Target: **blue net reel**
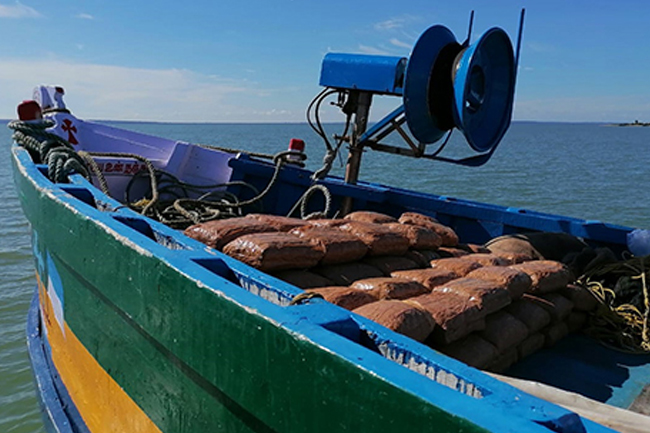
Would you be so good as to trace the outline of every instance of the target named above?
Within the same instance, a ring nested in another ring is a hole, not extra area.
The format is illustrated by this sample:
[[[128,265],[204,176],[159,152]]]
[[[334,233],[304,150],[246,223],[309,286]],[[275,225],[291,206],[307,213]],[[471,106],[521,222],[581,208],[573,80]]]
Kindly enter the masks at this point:
[[[514,95],[516,75],[514,53],[507,34],[499,28],[491,28],[478,41],[461,52],[457,57],[453,82],[454,91],[453,110],[455,126],[463,132],[470,146],[478,152],[490,151],[500,141],[510,124]]]
[[[451,69],[456,56],[461,50],[461,46],[457,42],[452,32],[446,27],[439,25],[435,25],[426,30],[420,37],[416,43],[407,64],[403,97],[403,101],[408,127],[415,138],[422,143],[428,144],[436,142],[449,130],[454,126],[451,112],[452,92],[453,94]]]
[[[375,150],[410,156],[427,158],[468,165],[480,165],[487,161],[505,134],[510,124],[513,106],[517,65],[523,25],[524,10],[521,14],[516,57],[509,36],[501,28],[491,28],[472,44],[467,41],[460,43],[446,26],[435,25],[426,30],[417,41],[409,58],[345,54],[327,54],[322,63],[320,85],[339,91],[353,101],[357,100],[360,94],[402,96],[402,105],[366,131],[365,124],[355,126],[355,133],[359,135],[348,140],[352,147],[369,147]],[[462,132],[472,150],[481,154],[457,160],[440,157],[439,152],[427,153],[427,146],[438,141],[455,128]],[[341,102],[341,107],[346,114],[367,119],[369,103],[361,107]],[[380,141],[395,130],[408,144],[407,148],[384,144]],[[402,128],[405,123],[410,134]]]

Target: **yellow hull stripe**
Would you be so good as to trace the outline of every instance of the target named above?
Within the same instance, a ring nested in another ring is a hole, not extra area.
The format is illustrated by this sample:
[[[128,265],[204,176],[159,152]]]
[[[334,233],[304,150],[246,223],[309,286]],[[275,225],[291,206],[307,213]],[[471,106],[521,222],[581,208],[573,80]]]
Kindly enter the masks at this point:
[[[52,360],[70,396],[90,431],[94,433],[114,432],[119,433],[157,433],[161,431],[145,413],[100,365],[75,335],[64,320],[64,333],[56,320],[51,302],[46,289],[37,274],[41,312],[51,351]]]

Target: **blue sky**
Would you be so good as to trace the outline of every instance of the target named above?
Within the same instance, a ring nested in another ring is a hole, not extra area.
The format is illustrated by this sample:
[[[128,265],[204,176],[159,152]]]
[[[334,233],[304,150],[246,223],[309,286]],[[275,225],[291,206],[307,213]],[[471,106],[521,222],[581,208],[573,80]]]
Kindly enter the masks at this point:
[[[98,119],[223,122],[303,122],[305,107],[317,92],[320,63],[327,51],[407,55],[419,35],[432,24],[445,24],[461,41],[465,38],[469,11],[476,10],[474,38],[492,26],[503,27],[515,40],[520,8],[525,5],[527,12],[514,115],[515,120],[562,121],[650,121],[650,2],[644,0],[630,1],[513,1],[415,0],[411,1],[357,0],[300,1],[296,0],[184,1],[69,0],[64,2],[23,0],[19,2],[0,0],[0,118],[14,118],[16,103],[31,96],[31,89],[39,83],[62,85],[66,90],[66,101],[77,117]],[[400,103],[395,97],[379,103],[375,119],[387,108]]]

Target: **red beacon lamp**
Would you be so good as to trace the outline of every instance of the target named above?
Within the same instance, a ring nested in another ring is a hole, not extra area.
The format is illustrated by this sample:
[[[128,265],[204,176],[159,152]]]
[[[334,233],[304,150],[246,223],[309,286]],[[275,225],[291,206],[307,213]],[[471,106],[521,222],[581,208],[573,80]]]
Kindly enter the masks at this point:
[[[289,143],[288,150],[294,152],[304,154],[305,143],[302,139],[292,138]],[[304,157],[302,158],[298,155],[291,154],[286,158],[289,162],[297,164],[302,165]]]
[[[41,108],[37,102],[33,100],[26,100],[19,104],[17,108],[17,112],[19,120],[24,121],[29,121],[40,120],[43,118]]]

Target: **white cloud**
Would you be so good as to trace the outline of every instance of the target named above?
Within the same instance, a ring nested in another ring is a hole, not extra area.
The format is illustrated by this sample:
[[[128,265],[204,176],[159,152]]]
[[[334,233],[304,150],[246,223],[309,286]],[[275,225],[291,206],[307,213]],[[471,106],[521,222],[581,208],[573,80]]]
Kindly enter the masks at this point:
[[[390,41],[391,44],[398,47],[410,49],[412,48],[412,44],[407,43],[400,40],[396,38],[391,38]]]
[[[31,7],[24,5],[17,1],[14,5],[8,5],[0,4],[0,18],[38,18],[42,16],[40,13]]]
[[[400,16],[391,18],[374,24],[373,26],[375,30],[380,31],[391,31],[403,28],[408,25],[418,20],[418,17],[413,15],[405,14]]]
[[[537,53],[546,53],[555,51],[556,49],[554,45],[546,43],[536,42],[531,41],[531,42],[526,43],[527,48],[531,51]]]
[[[253,115],[254,114],[266,117],[287,117],[285,116],[294,114],[291,111],[283,109],[279,109],[273,108],[273,109],[262,111],[256,111],[258,110],[253,111]]]
[[[386,55],[390,54],[389,52],[380,48],[359,44],[358,48],[359,52],[364,53],[362,54],[381,55]]]
[[[405,20],[404,18],[395,18],[387,20],[374,24],[374,28],[379,31],[383,31],[395,29],[403,27]]]
[[[80,13],[76,15],[75,14],[75,18],[89,20],[94,20],[94,16],[86,13]]]
[[[33,87],[40,84],[60,85],[66,89],[66,103],[71,110],[82,118],[95,119],[175,121],[246,121],[266,107],[257,104],[255,114],[250,106],[255,104],[248,99],[255,100],[255,95],[265,90],[249,82],[212,77],[182,69],[144,69],[94,64],[81,64],[58,60],[0,60],[0,86],[3,90],[3,101],[17,103],[30,97]],[[15,117],[15,105],[8,106],[0,105],[0,118]]]

